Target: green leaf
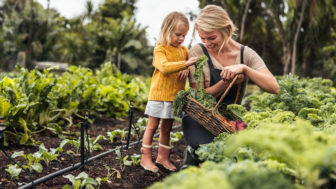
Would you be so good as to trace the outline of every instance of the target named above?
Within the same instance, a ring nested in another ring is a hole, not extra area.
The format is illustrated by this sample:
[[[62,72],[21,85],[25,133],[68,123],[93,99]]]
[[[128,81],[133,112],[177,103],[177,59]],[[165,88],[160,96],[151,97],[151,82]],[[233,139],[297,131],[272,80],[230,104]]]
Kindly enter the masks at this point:
[[[11,106],[11,104],[6,100],[2,97],[0,95],[0,116],[5,117],[7,117],[9,112],[9,110]]]
[[[24,151],[18,151],[20,152],[15,152],[10,156],[13,158],[19,157],[20,156],[25,158],[26,157],[24,153]]]
[[[43,166],[39,163],[34,163],[32,166],[33,170],[38,171],[36,172],[41,173],[43,170]]]
[[[22,170],[23,169],[18,167],[20,166],[16,165],[9,164],[8,167],[8,169],[5,169],[11,176],[17,179]]]

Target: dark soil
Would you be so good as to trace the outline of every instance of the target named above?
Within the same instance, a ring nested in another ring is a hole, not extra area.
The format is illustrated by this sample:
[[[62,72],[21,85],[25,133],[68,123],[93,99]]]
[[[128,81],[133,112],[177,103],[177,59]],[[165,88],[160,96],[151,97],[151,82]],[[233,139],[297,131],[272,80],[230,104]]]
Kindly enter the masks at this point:
[[[147,188],[155,182],[160,181],[165,177],[171,173],[160,166],[159,173],[154,173],[144,170],[139,164],[134,166],[126,166],[122,167],[120,161],[116,159],[117,155],[113,152],[105,156],[87,163],[83,168],[65,173],[35,186],[35,188],[61,188],[67,184],[71,185],[71,182],[62,176],[70,174],[76,176],[83,171],[94,179],[98,177],[103,178],[107,176],[107,170],[104,166],[106,165],[110,167],[112,175],[107,182],[102,182],[101,188]],[[99,135],[103,135],[108,138],[106,132],[118,129],[122,129],[127,130],[129,125],[129,119],[125,118],[117,120],[112,118],[100,117],[96,117],[94,123],[89,128],[89,135],[92,139]],[[8,164],[14,164],[0,151],[0,189],[5,188],[19,188],[31,182],[29,176],[22,170],[17,181],[5,170]],[[34,171],[31,173],[32,181],[73,165],[75,163],[80,163],[80,154],[74,155],[74,160],[68,155],[62,156],[60,162],[52,161],[47,167],[42,160],[43,170],[41,174]],[[33,135],[34,139],[44,144],[47,149],[58,147],[62,139],[48,131]],[[179,168],[182,166],[183,154],[186,145],[183,137],[180,141],[173,143],[173,149],[170,157],[173,164]],[[90,153],[90,157],[121,146],[122,144],[126,144],[126,140],[116,139],[113,144],[107,140],[98,142],[103,147],[104,151],[95,151]],[[18,151],[24,151],[26,154],[38,151],[38,145],[33,147],[25,146],[12,145],[5,148],[5,152],[10,155]],[[140,150],[141,144],[134,144],[127,149],[121,149],[121,153],[123,157],[127,155],[140,154]],[[139,117],[146,117],[140,112],[134,112],[133,124]],[[156,158],[158,142],[154,140],[153,160]],[[73,147],[67,144],[63,149],[76,151]],[[131,136],[130,143],[138,141],[137,136]],[[79,133],[79,128],[74,125],[71,131]],[[172,132],[181,131],[181,128],[177,126]],[[24,159],[17,158],[14,160],[19,161],[24,163]],[[175,120],[174,125],[180,125]],[[73,138],[79,138],[75,134]]]

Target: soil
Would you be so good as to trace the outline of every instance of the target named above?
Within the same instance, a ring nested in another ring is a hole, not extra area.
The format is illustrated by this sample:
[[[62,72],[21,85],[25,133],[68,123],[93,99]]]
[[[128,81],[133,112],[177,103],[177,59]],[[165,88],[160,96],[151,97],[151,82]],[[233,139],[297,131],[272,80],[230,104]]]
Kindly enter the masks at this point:
[[[170,172],[161,166],[159,172],[154,173],[144,170],[140,165],[124,166],[116,159],[117,155],[113,152],[105,156],[86,163],[83,168],[68,172],[36,185],[35,188],[61,188],[67,184],[71,185],[71,182],[62,176],[70,174],[77,176],[83,171],[94,179],[98,177],[103,178],[107,176],[107,170],[104,166],[109,166],[111,170],[112,175],[107,182],[102,182],[100,188],[147,188],[155,182],[160,181],[172,172]],[[129,122],[128,118],[117,119],[100,116],[94,118],[94,123],[90,125],[88,131],[90,138],[94,138],[99,135],[103,135],[108,139],[106,132],[118,129],[128,130]],[[5,188],[19,188],[31,182],[29,176],[23,171],[19,174],[19,179],[15,179],[5,170],[9,164],[14,164],[8,159],[3,152],[0,152],[0,189]],[[60,170],[71,166],[75,163],[79,163],[81,159],[79,154],[75,154],[72,159],[70,155],[63,155],[58,162],[53,160],[47,167],[42,160],[43,170],[41,174],[34,171],[31,172],[31,179],[35,180]],[[58,147],[62,139],[50,132],[45,131],[42,133],[34,134],[33,138],[37,141],[44,144],[47,149]],[[173,163],[178,169],[182,166],[183,158],[183,152],[186,146],[184,138],[174,143],[170,158]],[[90,152],[90,158],[114,148],[117,148],[126,143],[127,136],[123,141],[119,138],[112,143],[108,140],[104,140],[97,142],[103,147],[104,151],[98,151]],[[9,156],[15,152],[24,150],[25,154],[38,152],[38,145],[34,146],[24,146],[12,145],[3,149]],[[128,149],[121,148],[122,157],[128,155],[129,157],[134,154],[140,154],[140,150],[141,144],[130,145]],[[134,111],[134,118],[133,124],[139,117],[145,117],[142,112]],[[180,123],[175,120],[173,132],[181,131]],[[158,142],[154,139],[153,160],[156,158]],[[74,138],[78,138],[79,128],[75,124],[72,128],[73,133],[77,133]],[[77,151],[72,146],[68,144],[64,146],[64,151],[68,150]],[[131,136],[130,143],[138,141],[137,136]],[[16,161],[25,162],[23,159],[15,158]]]

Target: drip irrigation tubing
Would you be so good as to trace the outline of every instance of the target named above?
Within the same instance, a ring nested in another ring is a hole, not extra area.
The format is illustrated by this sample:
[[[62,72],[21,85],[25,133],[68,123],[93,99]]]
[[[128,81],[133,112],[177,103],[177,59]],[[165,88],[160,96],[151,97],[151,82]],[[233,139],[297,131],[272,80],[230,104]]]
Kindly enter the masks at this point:
[[[29,189],[34,187],[32,186],[35,186],[39,184],[47,181],[53,178],[63,174],[67,172],[72,171],[82,166],[82,164],[80,163],[76,163],[75,165],[71,166],[65,168],[50,174],[35,180],[23,186],[18,188],[19,189]],[[125,144],[121,146],[107,151],[92,157],[88,159],[87,160],[85,163],[88,163],[99,158],[109,155],[111,153],[116,151],[117,149],[126,148],[126,144]],[[143,141],[141,140],[137,141],[136,141],[129,144],[131,146],[138,144]],[[173,129],[175,129],[181,127],[181,125],[177,125],[172,128]],[[157,132],[154,136],[156,137],[160,134],[158,133]]]

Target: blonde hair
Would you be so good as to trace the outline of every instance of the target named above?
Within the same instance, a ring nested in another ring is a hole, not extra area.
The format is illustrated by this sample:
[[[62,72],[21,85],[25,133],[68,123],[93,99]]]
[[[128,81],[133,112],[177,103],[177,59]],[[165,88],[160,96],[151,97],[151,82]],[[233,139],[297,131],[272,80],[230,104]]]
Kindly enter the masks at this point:
[[[158,39],[157,38],[156,44],[158,44],[168,46],[171,44],[170,35],[171,33],[179,23],[181,23],[185,25],[189,28],[189,22],[187,17],[183,14],[179,12],[173,11],[175,12],[172,12],[165,17],[162,23],[161,28]]]
[[[218,31],[222,33],[224,37],[224,41],[221,46],[219,50],[219,53],[223,47],[235,33],[237,29],[235,25],[233,23],[228,14],[222,7],[214,5],[206,5],[200,12],[195,21],[194,35],[197,29],[201,29],[207,32],[209,32]]]

